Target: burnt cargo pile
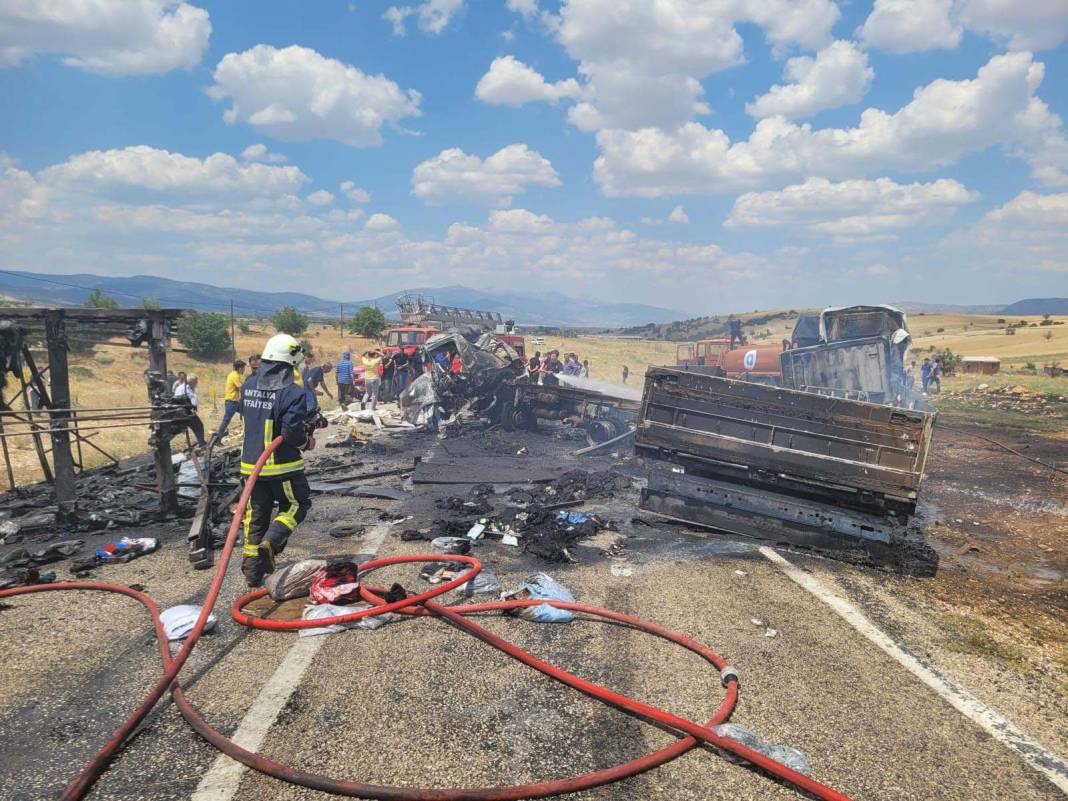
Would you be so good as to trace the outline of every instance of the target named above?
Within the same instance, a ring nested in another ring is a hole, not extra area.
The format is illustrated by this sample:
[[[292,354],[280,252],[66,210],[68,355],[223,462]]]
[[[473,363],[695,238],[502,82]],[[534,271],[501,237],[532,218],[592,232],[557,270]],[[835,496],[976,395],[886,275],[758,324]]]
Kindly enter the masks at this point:
[[[934,414],[723,378],[674,368],[650,368],[646,375],[645,390],[635,445],[636,453],[644,459],[649,472],[648,486],[642,493],[640,507],[670,518],[778,544],[824,550],[864,561],[883,561],[906,536],[909,517],[914,514],[931,436]]]

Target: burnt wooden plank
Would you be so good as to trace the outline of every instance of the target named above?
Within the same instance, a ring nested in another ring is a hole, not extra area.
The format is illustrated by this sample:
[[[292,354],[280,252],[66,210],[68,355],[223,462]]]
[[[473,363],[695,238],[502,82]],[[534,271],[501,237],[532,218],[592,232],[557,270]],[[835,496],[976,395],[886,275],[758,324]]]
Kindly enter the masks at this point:
[[[512,484],[549,482],[559,478],[569,467],[565,465],[533,464],[528,459],[505,457],[465,457],[467,458],[424,460],[418,464],[412,474],[412,481],[416,484],[451,484],[506,483]]]

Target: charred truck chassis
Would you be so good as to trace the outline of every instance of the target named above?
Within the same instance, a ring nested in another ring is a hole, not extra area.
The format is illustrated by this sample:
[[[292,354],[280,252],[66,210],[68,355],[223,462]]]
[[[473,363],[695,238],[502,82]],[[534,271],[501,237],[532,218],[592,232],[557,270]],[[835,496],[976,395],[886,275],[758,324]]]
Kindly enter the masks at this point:
[[[677,520],[771,542],[838,552],[851,551],[881,559],[904,537],[908,519],[915,510],[935,415],[718,377],[682,369],[649,368],[634,447],[649,469],[648,487],[642,492],[640,508]]]
[[[591,390],[558,384],[536,384],[517,380],[506,388],[507,398],[501,406],[503,425],[507,428],[535,429],[539,420],[558,421],[577,419],[579,427],[586,431],[591,444],[605,442],[624,433],[636,423],[641,405],[639,401],[614,397]]]

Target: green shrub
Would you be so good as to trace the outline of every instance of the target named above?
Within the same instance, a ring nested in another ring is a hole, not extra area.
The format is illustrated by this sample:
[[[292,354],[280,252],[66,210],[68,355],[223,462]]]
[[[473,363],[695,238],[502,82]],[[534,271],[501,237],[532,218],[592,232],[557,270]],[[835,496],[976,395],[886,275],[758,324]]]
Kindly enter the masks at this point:
[[[376,338],[386,326],[385,314],[378,308],[370,306],[364,306],[359,309],[349,323],[349,332],[363,337]]]
[[[217,313],[205,313],[191,312],[178,319],[177,326],[177,335],[179,340],[195,358],[214,359],[230,352],[232,345],[228,316]]]
[[[304,333],[309,327],[309,319],[294,308],[289,306],[285,306],[275,312],[272,318],[272,323],[278,332],[288,334],[292,336],[297,337]]]

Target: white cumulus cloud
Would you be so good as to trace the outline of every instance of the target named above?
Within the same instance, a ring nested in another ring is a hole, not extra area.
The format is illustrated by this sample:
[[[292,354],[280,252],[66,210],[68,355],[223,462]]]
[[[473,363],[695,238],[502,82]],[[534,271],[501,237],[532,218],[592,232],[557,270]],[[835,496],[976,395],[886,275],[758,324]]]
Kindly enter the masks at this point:
[[[975,201],[979,196],[955,180],[941,179],[928,183],[899,184],[888,178],[851,180],[835,183],[823,178],[809,178],[806,182],[775,191],[746,193],[737,198],[725,223],[728,228],[762,227],[795,228],[848,241],[894,234],[909,228],[946,222],[960,206]]]
[[[1023,3],[1016,0],[875,0],[873,10],[858,33],[866,46],[898,53],[907,53],[959,46],[965,28],[1005,45],[1010,49],[1033,51],[1057,47],[1068,38],[1068,8],[1063,0],[1029,0]]]
[[[230,53],[224,56],[214,71],[214,84],[207,90],[212,99],[231,102],[223,116],[227,124],[246,123],[282,140],[333,139],[355,148],[381,145],[383,125],[398,126],[401,120],[419,115],[420,94],[414,90],[405,91],[384,75],[371,75],[338,60],[324,57],[314,50],[296,45],[281,49],[261,44],[241,53]]]
[[[287,162],[289,160],[283,155],[270,152],[265,144],[259,143],[248,146],[242,151],[241,158],[245,161],[251,161],[278,164]]]
[[[415,16],[419,30],[428,36],[436,36],[441,34],[448,26],[455,16],[463,10],[463,0],[427,0],[418,6],[389,7],[383,15],[383,19],[391,23],[393,36],[405,36],[407,32],[406,23],[408,17]]]
[[[1028,0],[1021,2],[1014,0],[959,0],[960,16],[963,22],[969,29],[989,36],[1013,49],[1039,50],[1057,47],[1068,38],[1068,5],[1062,0]]]
[[[583,130],[674,125],[708,112],[700,79],[744,62],[743,40],[734,25],[751,22],[761,27],[767,40],[777,49],[798,46],[814,49],[827,44],[840,11],[831,0],[733,0],[716,4],[698,0],[570,0],[561,7],[556,36],[571,57],[578,61],[583,84],[582,98],[569,112],[570,121]]]
[[[974,225],[964,230],[953,232],[940,243],[940,250],[949,256],[964,259],[974,266],[991,274],[1030,272],[1068,272],[1068,193],[1048,194],[1025,191],[1003,205],[988,212]]]
[[[784,67],[784,77],[789,83],[775,85],[765,94],[745,106],[747,113],[757,118],[779,115],[790,119],[810,116],[820,111],[858,102],[867,91],[874,77],[874,71],[870,68],[866,54],[852,42],[839,40],[819,51],[815,57],[802,56],[789,59]]]
[[[815,129],[776,117],[762,119],[747,140],[732,143],[724,132],[691,122],[672,130],[649,128],[636,131],[600,130],[597,139],[601,152],[594,165],[594,176],[605,195],[654,197],[681,193],[714,194],[754,188],[813,175],[831,178],[858,177],[878,170],[924,171],[954,163],[966,155],[1000,144],[1054,177],[1068,165],[1068,148],[1055,146],[1062,141],[1061,122],[1035,94],[1045,70],[1029,53],[1010,53],[992,57],[973,79],[956,81],[939,79],[916,90],[910,102],[892,114],[872,107],[862,112],[857,127]]]
[[[216,153],[202,159],[142,145],[104,151],[90,151],[73,156],[65,162],[44,169],[39,176],[45,183],[96,192],[130,190],[140,190],[164,194],[173,193],[185,196],[226,195],[275,195],[294,192],[307,181],[307,176],[296,166],[273,166],[257,163],[242,163],[228,154]]]
[[[54,0],[6,0],[0,4],[0,66],[15,66],[34,54],[54,54],[62,56],[64,64],[88,71],[117,76],[128,75],[162,74],[177,69],[189,69],[199,64],[212,30],[207,11],[183,2],[168,0],[94,0],[90,2],[58,2]]]
[[[461,202],[499,206],[509,206],[513,196],[522,192],[529,186],[555,187],[560,185],[559,177],[549,161],[522,143],[517,143],[505,147],[483,160],[477,156],[468,154],[458,148],[446,149],[436,156],[417,165],[412,174],[412,194],[431,206],[449,202]]]
[[[345,180],[339,186],[341,192],[350,200],[357,203],[369,203],[371,199],[371,195],[367,190],[357,186],[352,180]]]
[[[681,224],[689,224],[690,220],[689,217],[681,205],[676,205],[668,217],[668,221],[672,223]]]
[[[378,232],[393,231],[400,227],[397,220],[388,214],[382,213],[374,213],[369,217],[363,228],[368,231]]]
[[[518,107],[527,103],[540,101],[555,102],[563,98],[574,98],[580,95],[580,89],[576,80],[572,78],[552,83],[547,82],[540,73],[512,56],[508,55],[494,59],[488,71],[478,82],[475,92],[476,97],[486,103]]]
[[[944,48],[955,48],[961,41],[963,30],[956,18],[953,0],[875,0],[872,11],[861,28],[859,34],[865,46],[897,53],[905,53]]]
[[[319,190],[307,196],[308,202],[315,206],[326,206],[332,204],[335,199],[334,195],[328,191],[324,190]]]

